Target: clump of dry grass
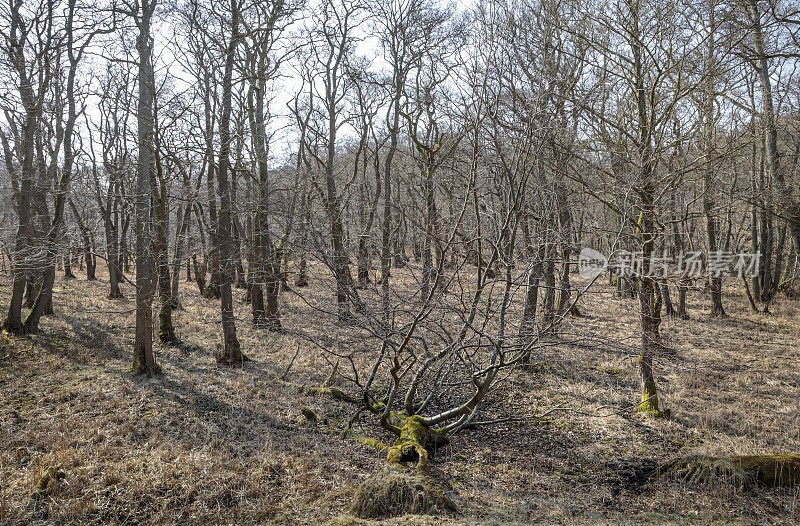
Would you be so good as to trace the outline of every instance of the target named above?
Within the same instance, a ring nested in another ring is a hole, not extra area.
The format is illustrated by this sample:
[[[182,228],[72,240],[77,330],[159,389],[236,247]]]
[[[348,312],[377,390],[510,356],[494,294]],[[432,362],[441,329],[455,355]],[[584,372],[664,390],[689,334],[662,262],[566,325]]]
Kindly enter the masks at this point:
[[[359,486],[355,493],[350,511],[358,517],[367,518],[376,518],[402,516],[408,514],[437,514],[455,511],[456,507],[453,501],[446,496],[442,488],[431,476],[401,472],[395,469],[387,469],[369,477]]]
[[[737,487],[751,486],[758,483],[771,487],[794,487],[800,484],[800,455],[792,454],[770,454],[766,455],[753,455],[718,457],[697,455],[679,458],[660,467],[654,474],[658,476],[667,476],[694,483],[700,482],[708,484],[720,483],[731,484]]]

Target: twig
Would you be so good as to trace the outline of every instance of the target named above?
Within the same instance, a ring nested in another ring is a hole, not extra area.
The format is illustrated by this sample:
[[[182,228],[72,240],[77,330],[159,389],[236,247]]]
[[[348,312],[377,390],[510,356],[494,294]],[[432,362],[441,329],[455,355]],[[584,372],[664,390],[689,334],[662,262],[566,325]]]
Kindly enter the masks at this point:
[[[301,346],[299,342],[298,341],[297,348],[297,349],[292,358],[285,371],[281,376],[280,378],[281,380],[285,380],[294,362],[300,351]]]

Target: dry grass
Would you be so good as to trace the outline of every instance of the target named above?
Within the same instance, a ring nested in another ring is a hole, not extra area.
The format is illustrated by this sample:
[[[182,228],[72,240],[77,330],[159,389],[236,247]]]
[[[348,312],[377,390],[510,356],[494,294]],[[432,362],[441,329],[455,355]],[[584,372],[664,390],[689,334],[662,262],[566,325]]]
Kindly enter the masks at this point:
[[[220,344],[218,304],[198,297],[193,284],[183,285],[184,310],[175,312],[176,329],[184,344],[181,348],[156,348],[164,375],[149,380],[128,373],[133,335],[132,299],[105,300],[107,282],[59,281],[55,295],[56,315],[43,321],[41,334],[0,344],[0,523],[58,522],[87,523],[367,523],[346,516],[356,486],[383,467],[382,453],[337,433],[354,411],[348,404],[301,392],[296,385],[322,385],[331,370],[325,354],[293,330],[334,348],[371,352],[353,330],[308,307],[331,303],[330,283],[322,282],[303,292],[305,299],[287,292],[282,298],[285,335],[251,329],[247,304],[237,301],[241,347],[254,360],[232,369],[213,363],[213,348]],[[796,489],[742,489],[737,486],[701,487],[669,480],[651,481],[645,477],[654,466],[677,456],[800,452],[800,334],[792,301],[780,299],[769,316],[751,314],[741,291],[728,288],[725,303],[731,317],[720,321],[703,315],[709,307],[697,292],[690,295],[690,321],[664,320],[662,333],[673,351],[658,362],[663,407],[671,409],[672,420],[644,420],[630,408],[638,393],[635,359],[618,345],[555,345],[542,350],[533,369],[513,372],[482,408],[487,417],[568,406],[543,420],[469,429],[435,454],[432,463],[454,492],[460,513],[441,518],[407,517],[386,520],[386,524],[461,524],[550,522],[565,523],[688,523],[733,522],[746,523],[800,522]],[[602,335],[636,345],[636,301],[615,299],[603,285],[581,301],[587,317],[570,319],[570,332]],[[50,482],[42,496],[31,497],[44,472],[59,466],[66,477]],[[389,440],[366,416],[355,425],[358,434]],[[0,305],[8,304],[9,279],[0,275]],[[320,422],[308,422],[300,407],[313,409]],[[298,349],[297,357],[285,381],[280,379]]]

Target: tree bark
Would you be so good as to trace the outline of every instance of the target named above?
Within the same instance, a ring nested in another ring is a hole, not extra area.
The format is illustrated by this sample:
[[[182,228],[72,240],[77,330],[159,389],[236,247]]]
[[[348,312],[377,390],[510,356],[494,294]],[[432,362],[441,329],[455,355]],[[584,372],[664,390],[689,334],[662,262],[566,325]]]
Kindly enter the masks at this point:
[[[225,55],[225,66],[222,84],[222,111],[219,125],[220,135],[219,168],[217,178],[220,207],[218,221],[218,234],[220,267],[219,278],[223,337],[224,347],[215,353],[216,362],[229,365],[242,362],[245,358],[241,351],[236,332],[232,292],[232,285],[234,280],[232,222],[232,204],[228,176],[230,161],[230,128],[232,97],[233,69],[236,51],[239,39],[239,0],[230,0],[231,16],[231,32]]]
[[[151,237],[151,184],[154,159],[154,109],[155,85],[150,34],[151,21],[156,5],[156,0],[142,0],[137,21],[139,32],[136,42],[136,46],[139,56],[139,71],[137,115],[138,139],[138,157],[136,175],[135,209],[136,213],[136,322],[135,343],[132,370],[135,374],[153,374],[158,372],[152,345],[152,303],[153,299],[152,282],[153,259]]]
[[[25,112],[25,117],[21,125],[20,150],[22,160],[19,178],[19,190],[16,197],[18,223],[13,258],[11,263],[12,287],[8,310],[2,325],[3,329],[13,333],[23,333],[22,305],[28,279],[28,264],[31,239],[29,234],[32,227],[31,209],[34,174],[35,136],[42,110],[37,97],[33,90],[32,80],[28,76],[25,60],[24,38],[20,39],[19,33],[24,26],[20,12],[21,3],[15,1],[11,6],[11,25],[9,35],[9,59],[20,78],[19,88],[20,96]]]

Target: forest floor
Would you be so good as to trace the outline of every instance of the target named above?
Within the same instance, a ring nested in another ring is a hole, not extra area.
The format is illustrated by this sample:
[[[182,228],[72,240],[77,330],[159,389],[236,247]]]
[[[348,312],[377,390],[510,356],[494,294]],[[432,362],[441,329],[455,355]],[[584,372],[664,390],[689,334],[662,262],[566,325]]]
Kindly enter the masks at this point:
[[[347,515],[356,486],[385,463],[383,453],[339,433],[355,410],[348,403],[304,392],[299,386],[321,386],[330,378],[329,358],[296,331],[331,342],[347,342],[350,329],[308,308],[309,296],[331,297],[331,289],[316,282],[301,295],[282,294],[282,320],[288,332],[278,334],[252,329],[242,290],[235,290],[239,337],[250,361],[233,368],[215,365],[212,350],[221,343],[218,302],[200,298],[193,283],[182,284],[183,309],[174,314],[181,346],[155,348],[163,374],[150,379],[129,373],[134,333],[132,289],[127,285],[125,299],[106,299],[108,284],[102,274],[99,281],[57,279],[54,301],[56,314],[44,319],[40,334],[0,342],[0,523],[186,523],[367,524]],[[467,429],[434,454],[432,464],[458,504],[458,512],[443,517],[403,517],[386,520],[384,524],[671,523],[800,523],[800,490],[741,487],[732,483],[695,484],[647,477],[655,466],[681,455],[800,452],[800,327],[796,302],[780,297],[768,315],[750,313],[743,291],[726,282],[724,302],[730,318],[710,319],[707,298],[697,291],[689,293],[690,321],[663,319],[662,334],[673,354],[657,363],[662,408],[670,409],[671,419],[648,419],[634,413],[639,390],[636,357],[617,346],[557,344],[539,350],[532,368],[514,370],[481,408],[489,417],[550,412],[546,418]],[[636,346],[637,300],[616,298],[605,283],[599,283],[579,303],[585,316],[566,320],[574,332],[602,334]],[[39,498],[30,497],[44,473],[58,465],[64,476]],[[354,428],[358,434],[390,441],[373,419],[363,415]],[[0,274],[0,305],[8,305],[10,277]],[[301,407],[311,408],[319,418],[316,424],[303,417]]]

